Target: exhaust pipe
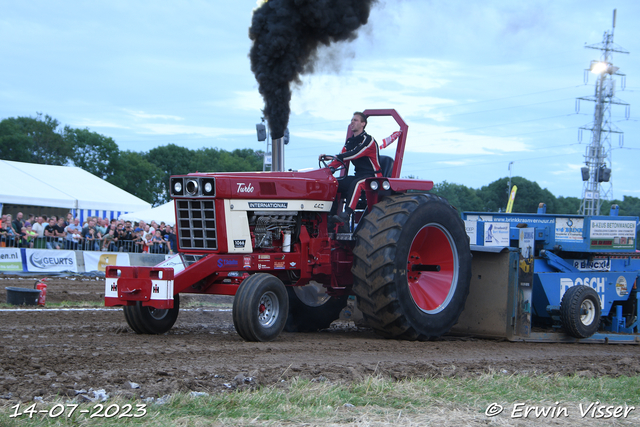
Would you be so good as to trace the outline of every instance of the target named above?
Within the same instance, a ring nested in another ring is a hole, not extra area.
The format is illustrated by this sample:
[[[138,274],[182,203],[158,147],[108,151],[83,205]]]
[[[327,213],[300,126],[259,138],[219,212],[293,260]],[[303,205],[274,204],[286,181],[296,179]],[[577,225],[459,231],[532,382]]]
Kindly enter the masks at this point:
[[[284,171],[284,137],[272,139],[272,166],[271,171]]]

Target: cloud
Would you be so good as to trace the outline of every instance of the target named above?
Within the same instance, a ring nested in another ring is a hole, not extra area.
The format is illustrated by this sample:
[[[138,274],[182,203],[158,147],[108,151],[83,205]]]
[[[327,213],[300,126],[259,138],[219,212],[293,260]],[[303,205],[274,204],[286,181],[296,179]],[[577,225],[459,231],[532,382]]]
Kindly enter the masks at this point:
[[[440,111],[440,107],[455,105],[455,100],[429,95],[430,91],[446,86],[449,82],[447,75],[460,71],[456,63],[417,58],[411,58],[403,61],[402,66],[384,61],[361,61],[354,65],[354,69],[346,76],[328,74],[305,76],[302,83],[294,93],[291,103],[293,115],[307,115],[316,120],[347,122],[353,111],[362,109],[395,108],[409,125],[409,136],[406,150],[420,153],[465,154],[485,154],[530,151],[523,139],[514,137],[487,136],[469,133],[447,124],[447,115]],[[395,124],[380,126],[372,119],[366,130],[380,141],[398,128]],[[325,133],[324,137],[329,137],[336,142],[335,133]],[[395,72],[394,80],[389,80],[389,68]],[[319,139],[325,138],[314,134]]]
[[[226,128],[184,125],[166,124],[140,124],[136,133],[143,134],[166,135],[198,135],[208,137],[218,137],[224,135],[255,135],[255,129],[246,129]]]
[[[101,121],[103,120],[85,119],[80,119],[74,123],[74,126],[80,128],[105,128],[126,129],[131,129],[131,127],[120,123]]]
[[[136,118],[143,119],[148,119],[169,120],[173,120],[178,121],[185,120],[181,117],[172,115],[156,114],[145,113],[144,111],[137,111],[129,110],[125,109],[124,111],[130,115]]]
[[[586,165],[582,164],[568,164],[570,163],[564,164],[558,165],[557,169],[548,171],[551,175],[565,175],[580,176],[575,174],[579,170]]]

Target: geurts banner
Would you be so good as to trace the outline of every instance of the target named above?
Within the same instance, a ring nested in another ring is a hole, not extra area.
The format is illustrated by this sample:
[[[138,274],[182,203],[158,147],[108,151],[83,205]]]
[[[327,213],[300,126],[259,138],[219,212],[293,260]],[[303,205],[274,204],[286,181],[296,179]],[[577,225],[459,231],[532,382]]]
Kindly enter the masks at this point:
[[[51,250],[29,249],[25,249],[27,271],[32,272],[63,272],[65,271],[78,272],[75,252],[70,250]]]

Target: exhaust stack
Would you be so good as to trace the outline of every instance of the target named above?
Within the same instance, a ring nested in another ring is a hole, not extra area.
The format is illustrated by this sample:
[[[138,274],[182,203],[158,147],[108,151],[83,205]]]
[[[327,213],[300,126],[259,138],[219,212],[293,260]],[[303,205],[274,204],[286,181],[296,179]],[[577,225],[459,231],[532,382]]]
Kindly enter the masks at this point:
[[[272,139],[272,166],[271,171],[284,171],[284,137]]]

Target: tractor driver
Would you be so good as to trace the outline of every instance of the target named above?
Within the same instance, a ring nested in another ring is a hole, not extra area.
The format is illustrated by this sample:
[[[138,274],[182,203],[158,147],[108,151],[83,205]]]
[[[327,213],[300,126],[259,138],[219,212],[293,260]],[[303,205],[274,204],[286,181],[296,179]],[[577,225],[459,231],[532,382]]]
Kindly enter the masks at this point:
[[[346,164],[352,162],[355,169],[355,176],[346,176],[339,181],[338,191],[346,200],[346,208],[340,215],[336,215],[339,200],[336,200],[332,207],[331,214],[333,214],[331,221],[335,223],[341,222],[348,225],[350,216],[353,212],[364,189],[365,179],[371,177],[382,177],[379,156],[379,146],[373,137],[364,131],[367,124],[367,117],[361,112],[355,112],[351,120],[350,130],[354,135],[347,139],[342,150],[329,165],[330,168],[336,168],[342,165],[339,159]],[[319,159],[325,159],[324,153]]]

